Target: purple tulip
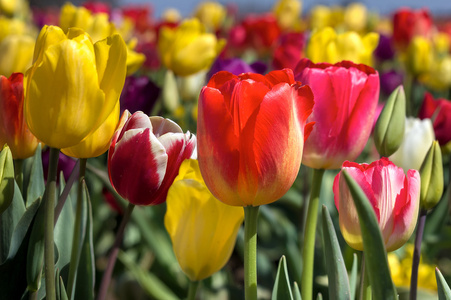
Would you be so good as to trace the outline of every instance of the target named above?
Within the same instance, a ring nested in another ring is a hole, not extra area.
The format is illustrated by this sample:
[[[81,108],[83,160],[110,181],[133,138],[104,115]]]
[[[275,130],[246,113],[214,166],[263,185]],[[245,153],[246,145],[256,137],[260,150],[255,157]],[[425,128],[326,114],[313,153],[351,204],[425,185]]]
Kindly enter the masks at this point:
[[[155,103],[159,96],[160,92],[160,88],[147,77],[143,76],[137,77],[131,76],[126,78],[123,90],[120,98],[121,108],[121,114],[126,108],[132,114],[137,111],[143,111],[149,115]]]
[[[235,75],[238,75],[242,73],[250,73],[248,72],[255,73],[263,74],[267,71],[267,66],[262,62],[257,61],[250,65],[238,58],[222,59],[218,58],[214,63],[208,73],[206,78],[208,79],[216,73],[220,71],[227,71]]]
[[[397,72],[394,70],[391,70],[380,73],[380,87],[382,92],[386,95],[390,95],[399,85],[403,84],[403,76],[401,73]]]
[[[379,60],[383,61],[386,60],[390,60],[394,57],[395,51],[390,37],[386,36],[387,35],[380,34],[379,43],[374,53],[375,57]]]

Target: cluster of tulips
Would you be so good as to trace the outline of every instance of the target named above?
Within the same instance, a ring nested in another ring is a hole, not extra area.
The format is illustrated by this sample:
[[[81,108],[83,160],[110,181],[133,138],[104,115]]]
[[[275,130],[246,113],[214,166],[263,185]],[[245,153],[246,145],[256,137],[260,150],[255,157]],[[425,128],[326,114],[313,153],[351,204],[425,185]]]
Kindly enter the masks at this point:
[[[379,16],[357,2],[344,7],[316,6],[301,16],[302,3],[298,0],[279,0],[268,13],[241,15],[236,5],[224,6],[216,2],[202,2],[189,18],[182,18],[176,9],[168,9],[159,20],[152,17],[150,6],[112,8],[103,2],[88,2],[78,7],[68,2],[59,8],[30,8],[26,0],[0,1],[0,248],[0,299],[181,299],[305,299],[427,299],[451,299],[450,213],[451,99],[451,20],[434,20],[427,9],[401,8],[388,16]]]

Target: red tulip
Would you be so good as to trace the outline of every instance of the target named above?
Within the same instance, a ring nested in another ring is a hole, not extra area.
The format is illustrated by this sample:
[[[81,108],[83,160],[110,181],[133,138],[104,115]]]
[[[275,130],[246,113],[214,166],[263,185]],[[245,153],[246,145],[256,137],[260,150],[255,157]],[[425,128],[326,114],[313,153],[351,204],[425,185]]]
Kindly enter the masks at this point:
[[[279,42],[274,52],[272,64],[275,69],[289,68],[294,69],[299,61],[300,58],[304,56],[305,38],[303,33],[293,32],[283,34],[279,39]]]
[[[346,170],[361,187],[373,207],[380,227],[387,251],[392,251],[397,249],[403,245],[410,237],[415,227],[418,215],[420,195],[420,176],[418,170],[409,170],[406,176],[402,168],[398,167],[386,158],[383,158],[370,164],[359,164],[347,161],[343,163],[342,170]],[[333,186],[335,204],[339,212],[339,222],[341,231],[348,245],[357,250],[363,250],[363,243],[361,235],[358,217],[349,189],[344,178],[340,172],[335,178]]]
[[[406,8],[401,8],[394,13],[393,20],[393,39],[398,47],[404,48],[408,45],[413,37],[417,35],[428,37],[431,35],[433,22],[429,12],[427,9],[413,10]]]
[[[324,169],[338,169],[345,160],[354,161],[362,151],[366,144],[370,135],[379,96],[379,79],[378,72],[366,65],[343,61],[333,65],[326,63],[313,64],[309,59],[301,59],[295,70],[295,79],[311,86],[315,99],[315,106],[312,114],[307,121],[315,121],[316,123],[311,135],[304,148],[303,163],[311,168]]]
[[[0,147],[7,143],[11,150],[14,159],[24,159],[33,155],[39,142],[29,129],[25,121],[23,111],[24,94],[23,85],[23,74],[19,73],[14,73],[8,78],[0,75]]]
[[[198,121],[197,128],[199,166],[206,183],[213,195],[226,204],[237,206],[258,206],[276,201],[290,188],[296,177],[301,163],[303,146],[314,124],[305,122],[313,109],[313,95],[310,88],[295,81],[291,69],[270,72],[267,76],[251,73],[244,73],[237,76],[225,71],[216,73],[202,90],[199,99]]]
[[[441,146],[446,145],[451,139],[451,101],[443,98],[438,99],[434,99],[431,93],[425,93],[423,103],[420,109],[419,116],[420,119],[424,119],[428,118],[432,119],[434,131],[436,138]]]
[[[156,205],[165,201],[168,189],[177,175],[181,163],[192,155],[197,139],[188,132],[185,134],[177,124],[170,120],[159,117],[149,117],[141,112],[135,112],[127,121],[122,129],[117,131],[112,139],[108,155],[108,170],[111,183],[119,194],[133,204],[140,205]]]

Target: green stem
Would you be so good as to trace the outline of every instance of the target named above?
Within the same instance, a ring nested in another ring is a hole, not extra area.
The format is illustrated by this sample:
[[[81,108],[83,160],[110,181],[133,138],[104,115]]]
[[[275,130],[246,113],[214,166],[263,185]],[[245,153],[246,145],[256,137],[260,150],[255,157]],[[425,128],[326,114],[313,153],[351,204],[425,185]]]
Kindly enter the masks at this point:
[[[23,159],[14,159],[14,174],[16,182],[23,196]]]
[[[302,255],[303,260],[302,276],[301,281],[302,279],[302,299],[307,300],[312,300],[313,292],[313,276],[315,240],[316,231],[318,215],[319,198],[322,180],[324,173],[324,169],[314,169],[312,187],[308,208]]]
[[[123,239],[125,227],[129,220],[135,206],[134,204],[129,203],[128,207],[122,220],[119,228],[113,245],[110,253],[106,269],[103,276],[97,299],[100,300],[106,299],[106,297],[110,281],[111,281],[112,274],[117,257],[119,251],[120,245]]]
[[[191,281],[189,287],[188,295],[187,300],[195,300],[200,281]]]
[[[361,270],[360,277],[361,275],[360,286],[360,300],[371,300],[372,298],[372,294],[371,287],[368,274],[365,267],[365,257],[364,253],[362,253],[361,264]]]
[[[426,219],[427,214],[426,210],[421,209],[418,218],[417,228],[416,230],[415,243],[412,261],[411,279],[410,286],[410,299],[413,300],[417,299],[418,272],[421,254],[421,247],[423,236]]]
[[[257,300],[257,222],[258,216],[259,206],[244,206],[245,217],[244,230],[245,230],[244,239],[244,251],[245,291],[245,300]]]
[[[79,176],[77,194],[76,213],[75,218],[74,231],[72,243],[71,258],[70,262],[68,279],[67,288],[67,294],[70,299],[74,299],[75,284],[77,271],[80,258],[81,251],[83,243],[81,242],[84,238],[85,232],[86,231],[82,229],[85,227],[82,223],[83,199],[83,184],[86,168],[87,159],[79,159]]]
[[[44,197],[45,213],[45,237],[44,248],[45,270],[46,298],[48,300],[56,300],[55,287],[54,260],[54,208],[57,195],[56,190],[57,169],[59,156],[59,149],[50,148],[50,153],[48,175],[46,188]]]

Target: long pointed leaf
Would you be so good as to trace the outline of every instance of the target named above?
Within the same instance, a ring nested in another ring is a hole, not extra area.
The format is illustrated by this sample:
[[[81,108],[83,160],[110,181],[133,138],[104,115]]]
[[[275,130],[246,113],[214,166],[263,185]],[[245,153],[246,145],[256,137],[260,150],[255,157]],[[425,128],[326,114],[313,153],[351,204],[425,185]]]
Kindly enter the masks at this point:
[[[344,170],[342,172],[348,186],[357,210],[363,241],[365,257],[365,261],[369,276],[370,283],[372,288],[374,299],[397,299],[396,289],[391,278],[386,252],[382,237],[373,208],[363,191],[353,178]]]
[[[358,261],[357,254],[354,253],[353,256],[353,262],[351,272],[349,277],[349,281],[351,292],[351,299],[355,299],[355,297],[357,289],[357,279],[358,265]]]
[[[27,184],[26,205],[27,207],[33,203],[37,198],[42,197],[45,189],[44,175],[42,163],[41,148],[41,144],[39,144],[33,157],[33,159],[28,185]]]
[[[278,269],[272,293],[272,300],[278,300],[293,299],[292,291],[291,290],[289,278],[285,256],[282,256],[279,262]]]
[[[439,300],[451,300],[451,290],[438,268],[436,268],[435,271],[436,275],[437,287]]]
[[[351,299],[351,294],[347,271],[344,262],[340,247],[331,218],[326,206],[323,204],[322,209],[323,237],[324,251],[326,262],[326,266],[329,282],[329,299]]]
[[[293,287],[293,296],[294,300],[302,300],[302,299],[299,287],[297,283],[298,282],[294,282]]]

